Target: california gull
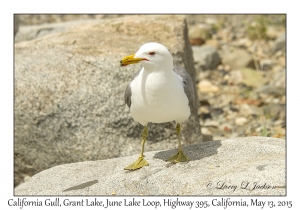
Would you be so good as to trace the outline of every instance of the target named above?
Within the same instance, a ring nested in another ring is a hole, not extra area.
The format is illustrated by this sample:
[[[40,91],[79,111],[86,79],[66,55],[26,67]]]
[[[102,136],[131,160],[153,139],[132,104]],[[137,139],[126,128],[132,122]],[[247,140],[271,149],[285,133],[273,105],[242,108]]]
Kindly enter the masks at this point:
[[[137,160],[125,168],[125,170],[134,170],[150,164],[144,159],[144,145],[148,135],[148,130],[147,125],[149,122],[154,123],[161,123],[175,121],[178,138],[178,153],[166,160],[174,163],[181,162],[185,162],[189,160],[182,150],[181,141],[181,129],[180,124],[189,118],[195,102],[195,93],[192,79],[185,69],[173,66],[173,57],[166,47],[158,43],[152,42],[142,45],[136,53],[125,57],[120,62],[122,67],[130,64],[141,63],[143,68],[136,72],[125,90],[125,102],[130,109],[130,112],[134,120],[144,126],[142,137],[142,147],[140,155]]]

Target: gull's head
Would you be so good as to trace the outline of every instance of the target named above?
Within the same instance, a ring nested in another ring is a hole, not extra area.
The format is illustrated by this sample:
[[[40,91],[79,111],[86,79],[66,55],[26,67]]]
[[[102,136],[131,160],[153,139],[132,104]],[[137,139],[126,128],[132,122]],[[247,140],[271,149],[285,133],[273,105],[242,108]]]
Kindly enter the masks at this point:
[[[124,57],[120,62],[122,66],[126,66],[130,64],[141,63],[144,67],[146,69],[152,71],[158,69],[163,69],[168,68],[173,69],[173,60],[172,56],[169,51],[166,47],[158,43],[152,42],[142,45],[140,48],[135,54]]]

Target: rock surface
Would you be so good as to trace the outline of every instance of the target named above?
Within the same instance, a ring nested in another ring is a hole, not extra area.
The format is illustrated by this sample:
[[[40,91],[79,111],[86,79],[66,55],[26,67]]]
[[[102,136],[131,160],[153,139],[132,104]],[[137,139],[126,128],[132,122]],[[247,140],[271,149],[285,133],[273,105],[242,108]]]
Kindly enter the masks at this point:
[[[275,41],[273,48],[273,51],[274,53],[281,50],[284,51],[285,51],[286,47],[286,34],[284,33],[282,33]]]
[[[175,153],[175,150],[149,152],[145,153],[147,159],[150,165],[141,169],[134,171],[127,171],[123,170],[124,166],[136,159],[138,155],[105,160],[91,161],[68,164],[54,167],[41,172],[35,175],[26,182],[15,188],[15,196],[44,195],[111,195],[115,193],[117,195],[286,195],[285,140],[266,137],[248,137],[244,138],[238,138],[205,142],[198,144],[188,146],[183,148],[187,155],[191,160],[187,163],[171,164],[163,160]]]
[[[19,184],[25,178],[45,169],[61,164],[74,162],[112,158],[138,153],[140,149],[140,138],[143,127],[131,119],[128,107],[124,103],[124,91],[132,76],[142,66],[134,65],[120,68],[119,61],[122,57],[136,52],[143,43],[154,41],[164,44],[170,51],[174,58],[174,64],[185,68],[194,79],[195,75],[192,52],[187,35],[187,26],[182,16],[138,16],[134,15],[111,19],[103,19],[81,22],[73,25],[51,24],[48,31],[28,41],[22,41],[15,44],[15,119],[15,185]],[[177,139],[175,129],[175,123],[166,123],[164,124],[149,124],[149,131],[148,144],[145,149],[146,151],[162,149],[177,148]],[[189,121],[183,125],[183,144],[201,143],[201,132],[197,113],[198,107],[195,107]],[[47,24],[39,27],[46,30]],[[20,32],[24,30],[20,27]]]
[[[222,63],[226,65],[230,65],[233,70],[238,69],[246,67],[255,68],[255,63],[254,65],[253,57],[245,50],[241,49],[237,49],[230,52],[225,52],[220,55],[222,60]]]
[[[48,35],[63,32],[75,27],[78,26],[85,24],[91,24],[91,22],[99,22],[99,20],[75,20],[77,21],[73,21],[54,23],[37,25],[27,26],[20,27],[18,33],[15,37],[15,43],[32,40],[38,38]],[[17,19],[20,16],[16,16]]]
[[[192,47],[194,59],[195,61],[195,67],[198,73],[199,72],[202,70],[206,70],[209,69],[211,70],[216,68],[221,61],[217,51],[215,48],[209,45],[205,45],[201,46],[194,46]]]
[[[19,21],[20,23],[19,16],[14,15],[14,35],[16,35],[19,29],[19,23],[20,25]]]

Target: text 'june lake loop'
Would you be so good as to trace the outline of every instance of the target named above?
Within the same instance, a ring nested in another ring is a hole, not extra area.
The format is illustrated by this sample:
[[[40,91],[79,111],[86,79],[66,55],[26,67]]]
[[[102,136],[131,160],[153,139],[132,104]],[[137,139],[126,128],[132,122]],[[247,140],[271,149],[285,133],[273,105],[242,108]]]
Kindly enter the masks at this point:
[[[263,208],[267,206],[271,208],[278,206],[283,207],[292,208],[292,201],[286,201],[284,200],[275,202],[273,201],[266,201],[259,199],[252,199],[252,197],[249,201],[242,199],[237,199],[237,200],[229,198],[212,199],[211,201],[203,200],[199,200],[195,201],[191,200],[183,200],[178,198],[174,199],[164,199],[161,201],[157,200],[133,198],[127,198],[120,200],[109,199],[93,198],[87,198],[79,200],[74,200],[66,198],[62,199],[58,198],[29,200],[26,198],[20,198],[16,199],[8,199],[8,206],[17,206],[21,209],[33,206],[60,206],[58,207],[67,206],[88,206],[92,207],[95,206],[104,208],[115,207],[152,207],[156,209],[162,207],[168,207],[172,209],[182,206],[186,207],[190,209],[195,208],[195,209],[202,208],[208,208],[211,206],[217,206],[226,208],[230,206],[237,206],[242,207],[255,206]]]

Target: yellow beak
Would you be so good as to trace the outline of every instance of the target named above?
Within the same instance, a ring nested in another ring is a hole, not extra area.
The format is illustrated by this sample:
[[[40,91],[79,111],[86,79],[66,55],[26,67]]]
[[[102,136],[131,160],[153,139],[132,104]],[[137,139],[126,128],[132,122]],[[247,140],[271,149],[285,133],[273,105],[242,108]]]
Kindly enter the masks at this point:
[[[145,59],[139,58],[134,58],[135,54],[133,54],[128,56],[127,56],[123,58],[122,59],[120,62],[120,66],[126,66],[128,65],[137,63]]]

